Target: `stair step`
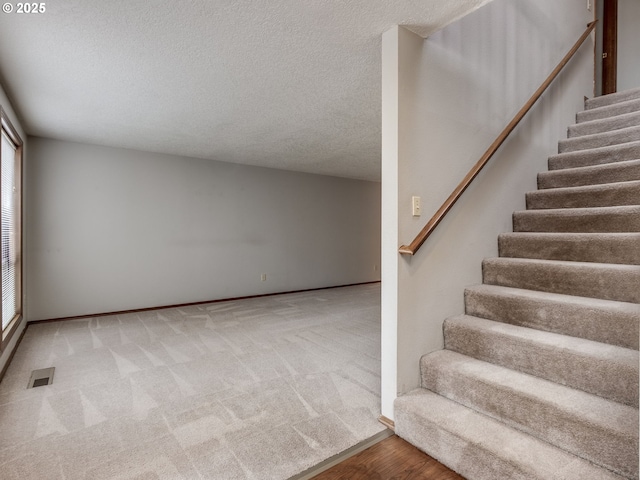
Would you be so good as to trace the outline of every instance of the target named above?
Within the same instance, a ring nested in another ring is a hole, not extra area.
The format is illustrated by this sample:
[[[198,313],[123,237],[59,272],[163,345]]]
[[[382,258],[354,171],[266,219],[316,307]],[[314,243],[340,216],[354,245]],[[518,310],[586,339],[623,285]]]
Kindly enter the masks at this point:
[[[447,350],[441,350],[421,357],[421,373],[422,387],[465,406],[502,422],[511,427],[548,442],[553,445],[624,476],[638,475],[638,409],[533,376],[522,373]]]
[[[640,99],[631,99],[626,101],[582,111],[576,114],[576,123],[581,123],[594,120],[608,118],[633,112],[640,111]]]
[[[465,290],[465,311],[467,315],[519,326],[571,336],[637,350],[639,346],[640,326],[640,305],[635,303],[613,301],[492,285],[476,285]]]
[[[496,285],[570,295],[625,302],[640,303],[640,267],[633,265],[628,265],[531,259],[502,257],[485,259],[482,264],[483,278],[483,284]]]
[[[557,383],[637,408],[638,404],[638,373],[639,351],[578,338],[532,329],[465,315],[445,319],[444,325],[445,349]]]
[[[394,405],[396,434],[419,448],[434,458],[465,477],[477,480],[514,479],[545,480],[583,480],[587,479],[610,480],[619,480],[623,477],[522,432],[517,431],[500,422],[425,389],[417,389],[396,399]]]
[[[618,145],[604,146],[583,151],[579,151],[560,153],[549,157],[548,162],[549,170],[558,170],[566,168],[571,168],[605,164],[623,161],[640,159],[640,141],[634,141]]]
[[[587,208],[569,208],[521,211],[513,212],[513,232],[559,232],[592,233],[640,232],[640,206],[633,205],[631,206],[597,207]]]
[[[544,189],[588,185],[604,184],[628,181],[640,180],[640,159],[613,163],[582,167],[570,168],[538,173],[538,189]]]
[[[548,171],[538,174],[538,191],[526,193],[527,210],[513,213],[513,233],[500,234],[498,241],[500,257],[485,259],[482,264],[483,284],[465,289],[465,314],[444,320],[444,350],[431,353],[420,359],[422,388],[397,398],[394,403],[396,433],[461,474],[473,480],[503,478],[534,479],[638,479],[638,413],[640,350],[640,88],[584,101],[586,110],[576,115],[576,124],[567,128],[567,138],[558,142],[558,154],[548,157]]]
[[[560,140],[558,144],[558,152],[561,153],[579,151],[615,145],[619,145],[640,140],[640,126],[632,126],[613,131],[594,134]]]
[[[600,107],[619,103],[635,99],[640,99],[640,88],[635,88],[591,98],[585,100],[585,110],[589,110]]]
[[[526,201],[527,209],[580,208],[631,205],[640,205],[640,180],[596,185],[545,189],[526,193]]]
[[[499,252],[500,257],[522,258],[586,262],[640,265],[640,233],[559,233],[537,232],[516,232],[500,234],[498,238]]]
[[[573,125],[568,127],[567,132],[568,138],[572,138],[606,132],[609,132],[628,127],[640,125],[640,111],[636,111],[612,117],[585,122]]]

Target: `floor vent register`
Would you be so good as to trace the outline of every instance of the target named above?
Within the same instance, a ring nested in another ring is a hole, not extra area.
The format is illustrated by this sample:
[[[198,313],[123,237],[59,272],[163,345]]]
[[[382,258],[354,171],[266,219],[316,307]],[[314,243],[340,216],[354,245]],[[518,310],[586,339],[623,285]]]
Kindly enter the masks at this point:
[[[55,367],[48,367],[50,368],[39,369],[32,371],[27,388],[32,388],[49,385],[52,383],[55,369]]]

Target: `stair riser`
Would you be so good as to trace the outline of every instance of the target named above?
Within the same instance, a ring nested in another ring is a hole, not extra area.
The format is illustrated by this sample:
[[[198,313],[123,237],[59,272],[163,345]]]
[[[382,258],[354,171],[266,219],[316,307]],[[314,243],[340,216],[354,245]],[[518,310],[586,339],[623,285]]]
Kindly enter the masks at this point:
[[[582,111],[576,114],[576,123],[588,122],[589,121],[607,118],[630,113],[640,111],[640,99],[635,99],[606,107]]]
[[[559,141],[558,146],[558,153],[574,152],[583,150],[623,144],[640,140],[640,128],[635,126],[616,131],[597,134],[583,137],[571,138]]]
[[[532,375],[634,407],[638,407],[638,367],[592,357],[587,354],[574,351],[568,351],[560,345],[555,347],[508,336],[497,332],[468,328],[447,320],[444,324],[445,348],[474,358]]]
[[[604,95],[586,99],[584,105],[586,110],[592,110],[592,109],[610,105],[614,105],[623,102],[636,99],[640,99],[640,88],[635,88],[622,91],[607,95]]]
[[[640,125],[640,112],[633,112],[633,113],[596,121],[578,124],[568,127],[567,134],[568,138],[572,138],[589,135],[613,131],[624,128]]]
[[[581,208],[632,205],[640,205],[640,181],[636,182],[628,182],[603,186],[579,189],[564,189],[560,190],[552,189],[541,190],[527,193],[526,198],[527,209]]]
[[[618,211],[614,213],[604,212],[585,213],[581,215],[579,212],[562,212],[555,209],[552,214],[539,210],[532,210],[524,212],[517,212],[513,214],[513,232],[563,232],[586,233],[611,233],[640,232],[640,216],[633,208],[627,211]]]
[[[543,189],[605,184],[620,182],[640,180],[640,160],[623,162],[618,164],[610,164],[592,168],[581,168],[570,170],[557,170],[549,172],[542,172],[538,174],[538,188]]]
[[[640,234],[619,234],[619,236],[608,235],[557,234],[543,235],[533,234],[503,234],[498,237],[499,253],[500,257],[522,258],[569,261],[640,265]]]
[[[416,397],[407,396],[396,398],[394,406],[396,434],[419,448],[437,460],[469,479],[478,480],[510,479],[517,480],[548,480],[552,478],[571,480],[597,479],[602,480],[622,480],[619,476],[553,447],[546,443],[523,434],[510,432],[506,426],[425,390],[426,394]],[[480,436],[479,429],[485,434]],[[419,404],[427,404],[428,408]]]
[[[483,284],[496,285],[547,292],[626,302],[640,303],[640,267],[633,266],[622,269],[610,267],[599,268],[599,264],[579,264],[575,265],[539,263],[533,262],[525,264],[518,263],[494,262],[490,260],[483,262]]]
[[[466,478],[472,478],[476,480],[493,480],[501,478],[527,478],[528,472],[514,467],[508,459],[495,458],[490,451],[442,428],[436,421],[430,421],[409,411],[395,409],[395,433],[430,456]],[[482,469],[476,466],[482,464]]]
[[[548,162],[548,166],[549,170],[557,170],[614,163],[624,161],[640,159],[640,142],[631,142],[624,144],[584,151],[580,151],[563,153],[549,157]]]
[[[509,296],[484,290],[478,291],[469,288],[465,292],[465,314],[518,326],[556,333],[638,350],[640,331],[639,326],[640,306],[629,304],[605,304],[583,303],[576,297],[558,298],[532,298],[526,294]]]
[[[467,371],[454,363],[432,362],[427,354],[421,361],[422,387],[432,391],[449,399],[503,422],[509,426],[546,441],[573,454],[624,475],[630,475],[638,470],[638,439],[628,430],[618,431],[604,422],[595,423],[573,411],[569,411],[556,404],[534,397],[522,390],[484,378],[479,382],[472,371]],[[602,443],[603,438],[607,439],[605,448]],[[635,422],[639,421],[635,411]]]

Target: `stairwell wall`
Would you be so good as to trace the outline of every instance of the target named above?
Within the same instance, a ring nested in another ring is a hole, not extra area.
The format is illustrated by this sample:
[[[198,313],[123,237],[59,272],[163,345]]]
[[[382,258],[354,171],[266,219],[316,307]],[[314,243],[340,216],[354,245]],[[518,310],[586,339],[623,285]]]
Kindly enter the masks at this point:
[[[380,183],[293,172],[184,157],[30,137],[32,167],[26,180],[29,188],[28,231],[30,235],[28,297],[29,321],[323,287],[379,280],[380,244]]]
[[[545,170],[547,157],[557,151],[557,140],[566,136],[566,127],[575,121],[575,113],[583,108],[583,96],[593,96],[594,39],[588,39],[578,53],[518,127],[416,255],[412,257],[398,255],[398,246],[410,242],[495,138],[576,41],[593,17],[582,0],[525,2],[514,0],[495,0],[425,39],[400,26],[384,33],[382,48],[383,145],[382,172],[382,268],[382,415],[392,419],[394,397],[419,386],[419,359],[423,354],[443,348],[442,322],[446,317],[464,313],[463,292],[466,286],[481,283],[481,259],[497,255],[497,234],[511,230],[512,211],[524,209],[524,192],[536,189],[536,173]],[[411,196],[422,196],[422,217],[412,217]]]

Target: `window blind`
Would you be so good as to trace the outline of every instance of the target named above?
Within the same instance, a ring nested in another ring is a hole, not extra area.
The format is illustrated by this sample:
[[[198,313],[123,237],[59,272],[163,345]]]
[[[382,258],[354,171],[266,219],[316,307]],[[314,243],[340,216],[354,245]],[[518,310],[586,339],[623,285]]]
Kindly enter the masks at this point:
[[[15,182],[16,178],[15,165],[17,147],[4,131],[2,131],[1,140],[0,188],[1,204],[0,234],[1,240],[1,259],[2,303],[2,331],[6,328],[17,313],[16,304],[16,282],[18,277],[16,269],[17,242],[17,221],[18,217],[16,197],[17,191]]]

